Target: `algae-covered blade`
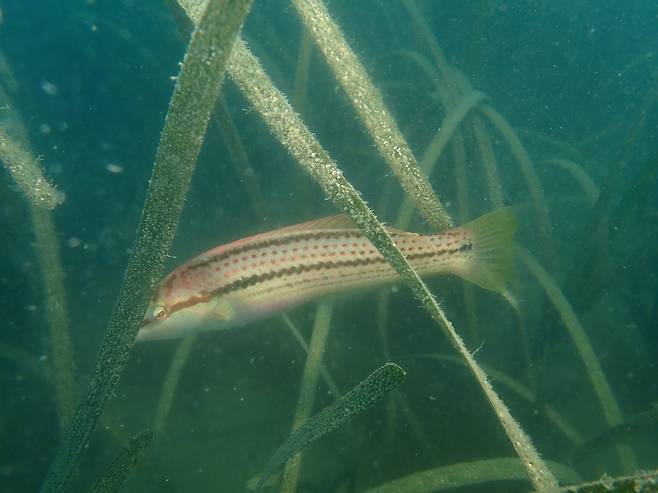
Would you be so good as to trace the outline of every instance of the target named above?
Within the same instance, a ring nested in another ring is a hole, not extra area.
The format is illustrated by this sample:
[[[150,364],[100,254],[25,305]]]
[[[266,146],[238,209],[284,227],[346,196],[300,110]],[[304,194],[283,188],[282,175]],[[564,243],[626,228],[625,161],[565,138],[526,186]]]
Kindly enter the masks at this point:
[[[334,430],[344,423],[380,400],[404,381],[406,373],[401,367],[393,363],[386,363],[338,400],[311,418],[301,427],[292,433],[286,441],[279,447],[265,467],[256,487],[257,492],[261,488],[273,472],[295,454],[326,434]]]

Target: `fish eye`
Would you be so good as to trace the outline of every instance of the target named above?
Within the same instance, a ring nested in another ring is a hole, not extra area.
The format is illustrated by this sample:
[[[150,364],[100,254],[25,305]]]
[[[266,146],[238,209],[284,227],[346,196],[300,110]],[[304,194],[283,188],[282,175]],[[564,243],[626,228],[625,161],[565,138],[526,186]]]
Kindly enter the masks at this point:
[[[168,315],[166,310],[165,307],[161,306],[156,306],[153,312],[153,317],[157,320],[164,320],[167,316]]]

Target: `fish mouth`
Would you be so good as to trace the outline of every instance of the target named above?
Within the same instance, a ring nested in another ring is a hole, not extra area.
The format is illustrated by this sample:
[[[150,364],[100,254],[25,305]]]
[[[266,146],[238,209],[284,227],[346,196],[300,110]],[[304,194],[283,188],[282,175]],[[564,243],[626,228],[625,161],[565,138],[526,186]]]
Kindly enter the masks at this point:
[[[156,321],[145,317],[142,321],[137,332],[135,340],[137,342],[154,339],[157,338],[158,331],[157,330],[157,326],[152,322]]]
[[[140,329],[137,334],[135,340],[136,342],[140,342],[152,339],[153,338],[151,335],[150,331],[145,331],[147,330]]]

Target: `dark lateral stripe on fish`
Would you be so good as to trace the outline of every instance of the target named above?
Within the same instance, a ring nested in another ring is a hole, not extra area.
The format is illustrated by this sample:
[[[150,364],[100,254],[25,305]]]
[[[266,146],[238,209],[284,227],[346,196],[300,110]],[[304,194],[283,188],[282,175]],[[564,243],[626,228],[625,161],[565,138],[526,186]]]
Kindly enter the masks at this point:
[[[345,281],[353,279],[379,281],[382,275],[391,271],[388,268],[388,264],[383,264],[377,268],[373,268],[365,275],[359,271],[355,271],[335,279],[327,278],[327,276],[319,276],[312,277],[308,276],[304,276],[288,283],[285,286],[289,293],[300,292],[304,292],[317,283],[322,283],[323,287],[329,288],[334,287],[340,287],[344,285]],[[250,293],[250,297],[256,297],[266,295],[275,291],[281,289],[280,285],[269,282],[263,282],[256,292]]]
[[[386,261],[382,256],[373,258],[339,261],[333,262],[329,261],[291,267],[251,276],[229,283],[201,296],[196,296],[184,301],[174,304],[170,309],[170,313],[193,305],[200,302],[204,302],[216,296],[226,295],[258,284],[282,277],[291,275],[304,273],[318,270],[346,267],[357,267],[370,265],[380,263],[386,263]],[[440,250],[408,255],[407,259],[411,261],[416,260],[442,256],[448,254],[452,254],[470,249],[472,244],[468,243],[458,248]]]
[[[339,239],[343,238],[348,239],[357,238],[362,239],[366,237],[358,230],[320,230],[297,233],[293,232],[284,237],[272,238],[266,238],[252,241],[242,246],[227,249],[197,263],[190,265],[185,269],[188,271],[195,270],[216,262],[222,262],[236,255],[240,255],[256,250],[273,246],[284,246],[308,240],[335,239]]]

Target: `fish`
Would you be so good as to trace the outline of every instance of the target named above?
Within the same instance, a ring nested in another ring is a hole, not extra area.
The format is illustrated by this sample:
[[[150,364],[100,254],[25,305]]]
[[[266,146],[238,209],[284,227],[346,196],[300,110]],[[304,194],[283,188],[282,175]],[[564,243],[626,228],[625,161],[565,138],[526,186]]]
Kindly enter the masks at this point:
[[[137,341],[178,338],[195,333],[244,326],[276,315],[313,300],[393,284],[400,281],[399,275],[386,261],[383,256],[346,215],[339,214],[247,237],[206,251],[184,263],[167,275],[156,287],[137,335]],[[411,233],[388,227],[387,231],[393,241],[420,276],[453,274],[491,291],[503,292],[512,267],[512,242],[516,227],[515,215],[510,208],[503,208],[486,214],[459,227],[433,234]]]

